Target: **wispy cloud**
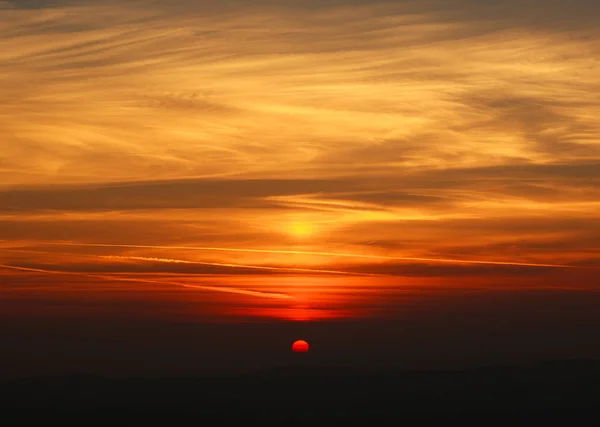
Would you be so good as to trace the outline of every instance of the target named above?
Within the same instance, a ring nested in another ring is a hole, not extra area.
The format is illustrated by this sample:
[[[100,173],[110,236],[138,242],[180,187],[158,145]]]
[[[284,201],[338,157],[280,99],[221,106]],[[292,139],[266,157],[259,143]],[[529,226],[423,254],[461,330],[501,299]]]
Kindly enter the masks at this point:
[[[0,2],[0,237],[3,246],[30,248],[66,241],[79,253],[147,259],[194,259],[220,271],[346,272],[347,261],[357,254],[354,272],[400,272],[396,265],[416,263],[432,269],[427,273],[415,266],[413,274],[443,273],[440,264],[471,266],[473,273],[483,265],[491,267],[554,268],[597,265],[600,234],[600,29],[600,6],[592,0],[526,0],[478,1],[474,0],[382,1],[350,0],[302,1],[153,1],[31,0]],[[187,256],[203,247],[202,259]]]
[[[130,180],[148,176],[185,177],[200,175],[297,173],[307,166],[333,163],[342,168],[336,174],[354,174],[356,159],[377,165],[378,170],[500,165],[517,161],[540,164],[598,158],[598,132],[597,31],[586,27],[559,30],[552,6],[536,10],[539,19],[527,15],[533,6],[504,2],[505,19],[492,16],[501,5],[478,6],[473,2],[453,2],[452,9],[436,1],[420,7],[411,2],[368,5],[330,2],[316,9],[285,2],[232,9],[180,2],[171,7],[154,2],[110,2],[101,4],[69,2],[62,6],[4,11],[2,50],[4,91],[0,121],[7,142],[9,169],[3,174],[6,183]],[[319,174],[331,175],[323,165]]]

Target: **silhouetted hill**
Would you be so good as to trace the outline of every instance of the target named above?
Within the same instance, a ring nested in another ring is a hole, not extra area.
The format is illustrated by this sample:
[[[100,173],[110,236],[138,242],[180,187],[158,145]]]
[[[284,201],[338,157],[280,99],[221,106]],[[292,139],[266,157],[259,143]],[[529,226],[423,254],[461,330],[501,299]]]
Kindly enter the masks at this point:
[[[184,421],[204,422],[209,425],[259,424],[264,425],[392,425],[406,420],[457,421],[475,421],[498,426],[506,422],[555,421],[572,422],[590,417],[600,418],[600,361],[586,360],[573,361],[543,362],[518,366],[494,367],[455,371],[381,371],[325,366],[279,367],[238,377],[222,378],[106,378],[84,375],[26,378],[3,381],[0,386],[0,408],[5,419],[34,424],[71,422],[93,424],[162,420],[166,422]]]

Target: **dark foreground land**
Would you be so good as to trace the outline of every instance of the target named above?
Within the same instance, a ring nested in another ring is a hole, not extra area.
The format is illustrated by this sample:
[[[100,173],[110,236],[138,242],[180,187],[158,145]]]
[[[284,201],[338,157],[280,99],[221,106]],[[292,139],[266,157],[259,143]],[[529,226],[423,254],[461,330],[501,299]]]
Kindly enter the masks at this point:
[[[63,425],[70,422],[79,425],[113,425],[156,422],[165,425],[307,425],[395,425],[412,421],[449,422],[476,422],[483,425],[505,425],[517,422],[563,422],[569,425],[596,425],[600,420],[600,361],[569,361],[540,363],[511,367],[484,368],[460,371],[389,371],[381,372],[325,367],[293,367],[273,369],[235,378],[149,378],[113,379],[80,375],[6,380],[0,383],[0,411],[3,425]]]

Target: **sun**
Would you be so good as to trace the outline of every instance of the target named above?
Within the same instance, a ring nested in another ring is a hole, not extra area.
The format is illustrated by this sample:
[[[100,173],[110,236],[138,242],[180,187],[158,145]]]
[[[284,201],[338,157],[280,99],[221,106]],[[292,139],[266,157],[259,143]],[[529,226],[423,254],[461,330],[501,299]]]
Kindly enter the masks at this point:
[[[293,343],[292,348],[293,352],[298,353],[305,353],[309,351],[309,345],[307,341],[303,340],[298,340]]]

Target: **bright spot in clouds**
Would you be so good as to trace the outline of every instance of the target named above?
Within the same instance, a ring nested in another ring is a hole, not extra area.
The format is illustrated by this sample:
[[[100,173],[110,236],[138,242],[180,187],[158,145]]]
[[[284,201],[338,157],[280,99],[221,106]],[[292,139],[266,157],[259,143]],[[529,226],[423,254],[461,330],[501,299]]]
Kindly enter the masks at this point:
[[[304,222],[293,222],[289,227],[289,232],[295,237],[300,239],[304,239],[312,236],[315,232],[315,228],[311,224]]]

